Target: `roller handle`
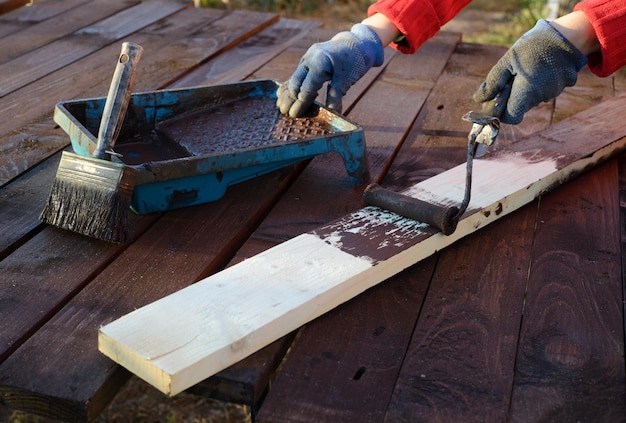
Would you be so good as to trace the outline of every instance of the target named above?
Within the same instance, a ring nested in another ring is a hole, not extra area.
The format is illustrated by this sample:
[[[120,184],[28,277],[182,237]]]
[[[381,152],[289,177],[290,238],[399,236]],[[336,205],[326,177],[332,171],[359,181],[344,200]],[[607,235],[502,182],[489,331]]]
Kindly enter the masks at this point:
[[[448,207],[441,206],[430,203],[383,188],[377,184],[370,184],[366,188],[363,194],[363,200],[367,205],[376,206],[390,211],[400,215],[432,226],[442,231],[445,235],[449,235],[454,232],[458,223],[458,208],[454,206]]]
[[[499,120],[504,113],[511,92],[512,86],[509,82],[504,87],[501,92],[496,95],[492,100],[487,101],[482,104],[482,108],[480,112],[471,111],[466,114],[463,119],[474,123],[483,124],[490,124],[495,119]]]
[[[92,155],[96,158],[109,160],[110,156],[107,151],[111,150],[114,146],[120,131],[130,99],[132,87],[136,76],[136,68],[143,51],[143,49],[140,45],[129,42],[124,42],[120,53],[105,103],[100,123],[96,148]]]

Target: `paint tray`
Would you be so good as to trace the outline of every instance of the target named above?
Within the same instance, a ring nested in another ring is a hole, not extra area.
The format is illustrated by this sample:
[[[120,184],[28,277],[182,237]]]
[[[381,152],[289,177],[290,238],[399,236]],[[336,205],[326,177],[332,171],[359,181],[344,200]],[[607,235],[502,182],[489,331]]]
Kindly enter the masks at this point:
[[[352,184],[357,187],[367,182],[369,176],[362,128],[334,112],[316,104],[309,116],[295,119],[280,114],[275,104],[278,84],[275,80],[259,80],[222,85],[166,90],[133,94],[112,158],[138,170],[138,180],[134,190],[131,208],[137,213],[144,214],[210,202],[222,198],[229,186],[324,153],[333,152],[341,156]],[[87,156],[94,152],[105,97],[62,102],[56,105],[54,119],[69,136],[75,153]]]

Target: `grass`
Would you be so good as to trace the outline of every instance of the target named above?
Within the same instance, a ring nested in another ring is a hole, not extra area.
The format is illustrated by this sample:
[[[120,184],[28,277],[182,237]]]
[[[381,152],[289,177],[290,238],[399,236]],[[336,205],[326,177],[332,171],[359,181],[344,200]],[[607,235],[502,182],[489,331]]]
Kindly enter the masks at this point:
[[[194,0],[203,7],[224,8],[279,13],[283,16],[293,18],[314,18],[324,23],[323,27],[338,29],[348,29],[350,25],[361,20],[367,16],[367,8],[375,0]],[[465,36],[464,41],[484,44],[510,46],[525,32],[534,26],[537,20],[548,16],[547,0],[475,0],[466,7],[466,11],[478,11],[488,16],[491,23],[489,27],[479,31],[471,31],[472,35]],[[570,0],[560,0],[562,14],[571,10],[576,1]]]

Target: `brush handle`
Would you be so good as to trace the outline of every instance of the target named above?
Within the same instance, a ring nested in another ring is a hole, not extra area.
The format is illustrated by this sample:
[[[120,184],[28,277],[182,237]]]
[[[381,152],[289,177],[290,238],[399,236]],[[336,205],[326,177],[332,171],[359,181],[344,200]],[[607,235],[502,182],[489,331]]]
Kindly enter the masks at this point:
[[[92,155],[96,158],[109,160],[110,157],[107,151],[113,148],[119,134],[130,99],[132,87],[136,76],[136,66],[141,56],[143,49],[140,45],[129,42],[123,42],[122,48],[111,83],[104,107],[103,113],[101,118],[96,148]]]

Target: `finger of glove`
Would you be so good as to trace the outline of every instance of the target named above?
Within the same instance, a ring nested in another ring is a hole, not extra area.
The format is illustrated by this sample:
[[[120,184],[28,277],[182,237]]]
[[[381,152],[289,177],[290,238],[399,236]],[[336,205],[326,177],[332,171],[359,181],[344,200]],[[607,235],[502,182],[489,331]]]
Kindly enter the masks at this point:
[[[277,97],[276,104],[282,114],[288,114],[289,110],[296,99],[290,94],[288,87],[289,83],[288,82],[279,86],[277,93]]]
[[[308,77],[302,82],[298,91],[297,84],[295,89],[292,89],[291,79],[286,88],[284,83],[277,91],[277,95],[278,97],[276,103],[281,113],[295,118],[304,115],[317,96],[319,90],[323,84],[318,81],[308,82]]]
[[[318,74],[309,73],[303,82],[299,93],[292,103],[288,111],[289,116],[295,118],[303,116],[306,113],[313,103],[324,83],[329,78],[323,75],[322,77]]]
[[[301,89],[302,84],[310,71],[303,58],[300,63],[288,81],[281,85],[277,91],[277,101],[276,103],[279,109],[282,114],[288,114],[291,107],[296,100]]]
[[[336,89],[330,84],[329,85],[327,90],[326,101],[326,107],[340,113],[342,112],[342,101],[343,95]]]
[[[318,46],[312,46],[303,58],[299,68],[302,68],[301,72],[293,77],[294,84],[290,83],[289,90],[291,95],[294,100],[289,110],[290,117],[300,117],[307,111],[317,96],[319,91],[325,82],[331,79],[333,67],[330,59],[324,50]],[[306,74],[303,70],[306,69]]]
[[[482,103],[493,99],[502,91],[513,76],[512,71],[511,73],[509,62],[506,55],[500,59],[489,72],[484,82],[481,84],[473,95],[473,99],[475,102]]]
[[[539,100],[536,97],[535,92],[530,85],[524,78],[519,77],[514,79],[506,108],[501,119],[502,123],[513,124],[519,124],[523,119],[525,113],[535,106],[539,104]]]

